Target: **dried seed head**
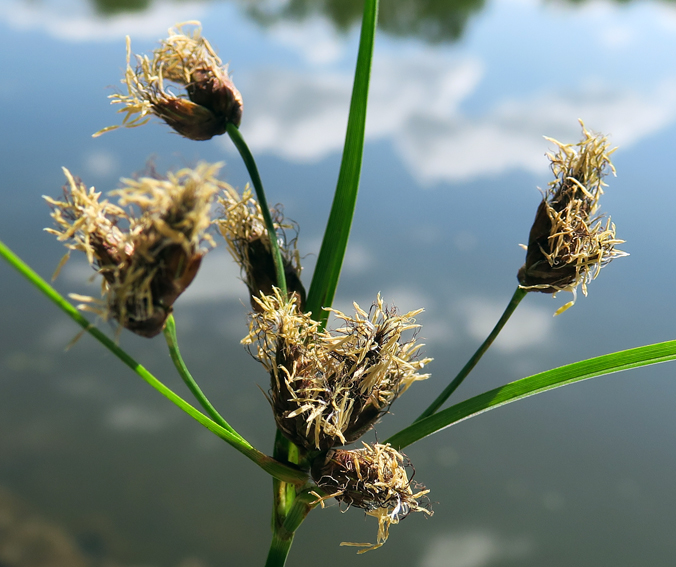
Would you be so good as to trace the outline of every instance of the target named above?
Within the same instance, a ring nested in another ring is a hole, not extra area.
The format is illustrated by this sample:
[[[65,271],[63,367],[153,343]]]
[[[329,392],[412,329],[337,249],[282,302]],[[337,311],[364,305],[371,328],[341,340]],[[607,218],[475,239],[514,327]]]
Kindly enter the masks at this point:
[[[58,201],[47,197],[57,229],[47,229],[72,250],[84,250],[91,265],[103,276],[102,293],[104,301],[101,307],[94,307],[96,300],[87,297],[90,304],[79,307],[95,312],[106,320],[112,317],[125,327],[141,336],[152,337],[161,331],[175,301],[194,279],[204,254],[198,247],[202,241],[213,242],[205,232],[210,224],[210,208],[215,195],[225,185],[215,178],[221,164],[201,164],[195,169],[183,169],[165,179],[143,177],[137,180],[123,179],[123,188],[109,193],[118,197],[120,206],[111,204],[92,188],[87,190],[84,184],[64,169],[68,182],[64,189],[64,201]]]
[[[564,144],[547,137],[559,148],[556,154],[548,154],[555,177],[544,194],[530,232],[525,263],[518,272],[518,279],[521,287],[526,290],[554,294],[560,291],[571,291],[574,295],[579,285],[587,295],[587,284],[597,276],[601,268],[617,257],[626,256],[624,252],[615,249],[615,245],[625,242],[615,237],[615,225],[601,216],[595,216],[598,209],[598,202],[605,185],[603,178],[609,170],[615,173],[610,157],[611,152],[607,139],[603,136],[590,133],[580,121],[584,138],[577,144]],[[574,304],[574,299],[556,312],[558,314]]]
[[[277,424],[288,439],[310,451],[325,450],[353,442],[370,429],[396,399],[414,382],[429,377],[418,372],[432,359],[417,359],[417,353],[422,345],[416,344],[415,337],[405,340],[403,334],[419,327],[412,318],[422,310],[400,315],[395,310],[386,308],[380,296],[367,314],[355,304],[356,314],[352,318],[334,310],[336,315],[345,325],[332,333],[321,331],[309,314],[301,313],[294,298],[284,301],[275,287],[275,294],[257,299],[261,308],[260,313],[253,313],[249,335],[242,341],[246,344],[257,343],[257,356],[271,374],[270,399]]]
[[[217,223],[232,255],[244,274],[245,280],[250,293],[250,300],[253,310],[261,312],[261,306],[255,298],[273,294],[273,288],[276,284],[276,272],[268,234],[259,203],[252,197],[250,189],[246,189],[241,197],[233,188],[222,193],[219,199],[223,212]],[[289,294],[295,294],[300,311],[304,310],[306,292],[300,279],[301,267],[295,239],[288,241],[286,237],[286,231],[296,228],[293,224],[286,223],[280,208],[271,210],[283,261],[286,283]]]
[[[368,515],[378,518],[379,526],[377,544],[363,543],[342,543],[341,545],[364,547],[357,553],[362,553],[381,547],[388,538],[390,525],[396,524],[411,512],[422,512],[432,515],[427,499],[421,504],[420,499],[430,492],[421,485],[413,484],[407,473],[407,468],[412,468],[410,461],[403,455],[389,445],[376,444],[370,445],[364,443],[362,449],[354,450],[330,450],[323,462],[313,466],[312,474],[319,487],[348,507],[353,506],[364,509]]]
[[[119,111],[125,115],[121,126],[133,127],[145,124],[153,114],[161,118],[179,134],[193,140],[206,140],[225,133],[228,123],[239,126],[242,114],[242,98],[229,77],[227,70],[207,40],[201,36],[200,22],[186,22],[169,30],[169,35],[153,53],[152,60],[146,56],[136,56],[137,64],[133,69],[131,65],[131,41],[127,36],[127,67],[123,83],[127,89],[127,94],[114,94],[110,96],[112,104],[123,104]],[[186,95],[177,96],[165,88],[165,81],[169,81],[185,87]],[[104,128],[93,136],[121,127],[117,125]],[[183,33],[183,27],[189,25],[196,26],[192,33]]]

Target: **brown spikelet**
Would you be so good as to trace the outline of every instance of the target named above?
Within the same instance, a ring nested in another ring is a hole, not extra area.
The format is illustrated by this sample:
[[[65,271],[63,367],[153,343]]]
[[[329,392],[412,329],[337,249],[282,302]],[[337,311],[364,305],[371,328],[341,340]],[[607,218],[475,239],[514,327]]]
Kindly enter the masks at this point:
[[[169,30],[169,35],[153,53],[152,58],[137,55],[135,68],[131,62],[131,41],[127,36],[127,66],[123,82],[127,92],[110,95],[111,104],[119,104],[123,106],[118,112],[123,113],[124,117],[121,125],[107,127],[94,134],[95,137],[120,126],[134,127],[146,124],[152,115],[160,117],[180,135],[193,140],[206,140],[225,133],[228,124],[240,125],[242,114],[242,98],[229,76],[227,70],[207,40],[202,36],[200,22],[185,22]],[[168,88],[167,81],[185,88],[185,94],[176,95]],[[195,26],[193,30],[184,33],[183,27]]]
[[[611,151],[606,137],[590,133],[581,122],[584,138],[577,144],[564,144],[549,138],[559,148],[556,154],[548,154],[555,177],[544,194],[530,232],[525,263],[518,272],[518,279],[521,287],[526,290],[554,294],[560,291],[571,291],[574,295],[578,285],[587,295],[587,284],[597,276],[601,268],[609,263],[612,259],[627,255],[614,247],[623,242],[615,237],[615,225],[609,220],[597,215],[599,198],[603,193],[603,179],[608,170],[616,172],[610,160]],[[574,303],[574,299],[556,312],[561,313]]]
[[[206,231],[210,224],[210,208],[216,194],[225,185],[215,178],[221,164],[199,164],[195,170],[187,168],[168,174],[167,178],[145,177],[136,180],[123,178],[123,187],[109,194],[118,197],[118,206],[100,198],[101,194],[87,187],[64,169],[68,182],[64,189],[64,200],[60,201],[45,197],[52,208],[52,213],[57,229],[48,229],[71,249],[84,251],[90,263],[103,277],[102,292],[104,303],[90,298],[83,307],[98,314],[105,320],[113,318],[126,328],[142,336],[152,337],[161,331],[175,301],[196,276],[204,253],[199,247],[202,240],[214,244]]]

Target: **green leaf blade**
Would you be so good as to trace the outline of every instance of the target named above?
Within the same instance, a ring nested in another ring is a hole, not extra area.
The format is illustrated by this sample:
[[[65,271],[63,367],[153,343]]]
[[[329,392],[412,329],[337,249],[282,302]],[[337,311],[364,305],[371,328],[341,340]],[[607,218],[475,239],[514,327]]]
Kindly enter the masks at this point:
[[[307,311],[311,311],[315,319],[325,322],[328,315],[322,308],[332,306],[348,241],[358,193],[362,162],[369,86],[378,11],[378,0],[365,0],[359,48],[345,141],[339,176],[332,206],[307,299]]]
[[[427,436],[477,415],[534,395],[571,384],[596,377],[650,365],[676,360],[676,340],[621,351],[581,361],[524,378],[476,396],[419,421],[390,437],[386,442],[399,450]]]

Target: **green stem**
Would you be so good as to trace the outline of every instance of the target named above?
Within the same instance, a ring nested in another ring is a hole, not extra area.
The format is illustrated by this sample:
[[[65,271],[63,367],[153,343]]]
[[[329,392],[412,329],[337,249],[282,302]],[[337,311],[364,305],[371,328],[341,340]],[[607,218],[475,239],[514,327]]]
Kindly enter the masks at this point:
[[[416,419],[414,423],[419,421],[435,413],[439,408],[454,392],[469,374],[500,333],[502,329],[518,306],[522,299],[526,296],[528,292],[520,287],[517,287],[510,301],[498,322],[483,343],[451,382],[426,410]]]
[[[282,526],[286,518],[286,515],[295,497],[295,490],[293,486],[274,478],[273,479],[273,504],[272,527],[274,534]],[[287,439],[283,435],[277,428],[274,442],[273,457],[280,461],[284,461],[293,462],[292,456],[298,454],[297,448]]]
[[[318,498],[317,494],[322,494],[321,489],[315,487],[304,490],[297,495],[289,511],[283,526],[285,532],[291,534],[295,533],[309,513],[318,503]]]
[[[310,492],[309,488],[298,494],[288,512],[284,523],[274,531],[272,540],[266,564],[266,567],[283,567],[291,547],[295,533],[310,512],[317,504],[317,495]],[[315,486],[314,491],[318,491]]]
[[[273,506],[272,523],[273,541],[271,545],[270,554],[276,549],[274,557],[281,557],[280,553],[284,552],[284,561],[289,551],[293,536],[293,531],[289,534],[285,527],[289,512],[293,507],[296,497],[296,486],[273,477]],[[299,448],[286,438],[278,428],[275,437],[273,456],[280,461],[285,461],[296,464],[299,462]],[[283,542],[288,540],[288,546],[284,547]]]
[[[92,325],[84,316],[49,284],[8,248],[4,243],[0,240],[0,255],[24,277],[97,340],[157,391],[206,428],[211,431],[254,462],[271,475],[284,481],[299,485],[305,484],[308,477],[307,473],[284,464],[262,453],[256,449],[240,436],[224,428],[207,417],[167,387],[103,333]]]
[[[294,534],[291,534],[290,537],[282,537],[275,534],[273,537],[265,565],[265,567],[284,567],[293,541]]]
[[[167,320],[163,331],[169,350],[171,358],[179,374],[190,391],[211,418],[222,427],[238,437],[243,438],[235,429],[231,427],[212,405],[193,378],[181,356],[177,341],[175,321],[173,315],[170,315]]]
[[[277,285],[282,293],[282,297],[287,297],[287,288],[283,260],[280,249],[277,234],[267,201],[262,182],[254,158],[237,126],[229,122],[227,126],[227,131],[232,141],[239,152],[243,160],[251,178],[254,188],[262,213],[269,238],[276,273]]]

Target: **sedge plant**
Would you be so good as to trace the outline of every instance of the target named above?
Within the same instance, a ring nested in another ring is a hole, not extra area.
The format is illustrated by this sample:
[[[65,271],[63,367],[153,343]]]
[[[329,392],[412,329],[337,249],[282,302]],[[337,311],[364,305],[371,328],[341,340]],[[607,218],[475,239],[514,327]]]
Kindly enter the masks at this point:
[[[413,443],[468,418],[542,392],[598,376],[676,359],[676,341],[668,341],[596,357],[530,376],[441,409],[482,357],[528,293],[583,292],[606,264],[623,255],[613,222],[598,213],[606,175],[614,172],[608,140],[582,126],[582,141],[568,144],[550,140],[557,150],[549,156],[554,179],[544,193],[527,241],[525,263],[517,272],[518,285],[497,325],[464,366],[412,424],[380,443],[364,443],[360,439],[415,382],[428,378],[425,358],[417,341],[417,311],[402,313],[378,295],[370,307],[354,304],[353,314],[332,309],[350,232],[359,187],[370,76],[379,0],[365,0],[357,61],[340,172],[317,263],[307,292],[303,283],[292,223],[285,220],[280,208],[271,208],[254,158],[239,129],[243,116],[243,100],[216,51],[202,35],[198,21],[177,25],[150,56],[133,56],[128,38],[124,91],[110,96],[123,115],[122,125],[103,128],[96,136],[120,127],[138,127],[157,116],[180,135],[195,141],[227,134],[249,170],[252,188],[240,192],[219,178],[220,164],[203,163],[166,174],[123,179],[120,188],[103,196],[65,168],[63,197],[46,197],[54,224],[49,230],[71,252],[82,252],[102,279],[101,298],[74,296],[79,305],[71,304],[0,241],[0,255],[34,286],[159,393],[271,475],[273,522],[266,567],[284,566],[297,530],[311,511],[333,498],[346,507],[359,507],[378,522],[374,543],[342,543],[357,547],[360,554],[384,545],[392,527],[412,512],[432,515],[427,488],[412,479],[411,464],[402,450]],[[210,402],[181,358],[172,307],[198,274],[202,258],[215,243],[214,225],[240,268],[250,296],[249,332],[243,340],[269,377],[268,399],[277,426],[273,454],[268,456],[251,445]],[[164,334],[172,361],[200,410],[170,389],[96,326],[99,320],[114,322],[118,333],[129,331],[143,338]],[[574,299],[557,311],[557,315],[574,304]],[[333,313],[336,329],[328,324]]]

